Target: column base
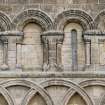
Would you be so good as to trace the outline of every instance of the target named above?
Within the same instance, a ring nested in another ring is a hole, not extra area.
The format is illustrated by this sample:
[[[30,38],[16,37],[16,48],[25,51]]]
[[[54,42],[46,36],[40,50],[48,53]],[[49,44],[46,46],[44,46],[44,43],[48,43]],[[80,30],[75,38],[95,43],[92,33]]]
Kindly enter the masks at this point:
[[[21,64],[16,64],[16,70],[21,71],[22,71],[22,67]]]
[[[1,64],[1,70],[8,70],[9,68],[7,64],[3,64],[2,66]]]
[[[63,65],[51,64],[46,64],[46,62],[43,66],[43,71],[63,71]]]

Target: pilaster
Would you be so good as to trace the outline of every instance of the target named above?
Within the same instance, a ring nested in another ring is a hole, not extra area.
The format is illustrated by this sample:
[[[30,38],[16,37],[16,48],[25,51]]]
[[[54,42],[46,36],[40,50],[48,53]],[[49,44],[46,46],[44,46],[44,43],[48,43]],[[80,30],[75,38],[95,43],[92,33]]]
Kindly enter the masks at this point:
[[[102,32],[98,30],[90,30],[86,31],[83,35],[86,45],[85,48],[86,46],[86,63],[88,66],[91,62],[92,65],[99,65],[100,63],[100,51],[99,53],[100,49],[99,47],[101,43],[101,42],[105,41],[105,32]]]
[[[4,51],[3,49],[4,54],[3,57],[4,55],[3,60],[4,58],[3,67],[2,65],[1,69],[12,69],[10,70],[16,69],[16,64],[17,66],[16,59],[16,43],[21,40],[19,39],[22,39],[23,35],[23,33],[22,32],[14,31],[7,31],[5,32],[0,32],[0,37],[2,41],[3,39],[4,45]],[[5,65],[7,66],[4,66]]]
[[[48,31],[49,32],[46,32],[41,35],[42,41],[44,44],[44,53],[47,53],[42,55],[44,55],[48,54],[48,56],[45,56],[44,59],[46,59],[44,63],[43,69],[46,71],[46,70],[53,71],[61,70],[62,69],[61,66],[62,65],[60,60],[61,60],[61,45],[63,41],[63,38],[64,36],[62,32],[50,31],[52,32]],[[59,47],[59,52],[58,50]]]

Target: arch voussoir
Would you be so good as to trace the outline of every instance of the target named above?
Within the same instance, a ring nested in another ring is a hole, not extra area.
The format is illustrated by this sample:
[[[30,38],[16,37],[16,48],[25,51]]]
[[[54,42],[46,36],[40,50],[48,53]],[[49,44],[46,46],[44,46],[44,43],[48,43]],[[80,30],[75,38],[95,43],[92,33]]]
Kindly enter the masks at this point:
[[[69,10],[65,11],[61,12],[63,13],[57,14],[59,15],[55,18],[54,27],[59,30],[63,30],[64,26],[66,22],[76,22],[80,24],[81,24],[84,29],[85,30],[90,29],[94,29],[94,22],[91,16],[85,12],[81,10]]]
[[[7,88],[13,86],[17,86],[15,85],[19,86],[23,86],[28,87],[31,89],[27,92],[27,96],[25,96],[23,102],[22,100],[22,104],[27,105],[27,104],[29,100],[30,99],[31,99],[33,95],[34,95],[38,92],[42,97],[45,101],[47,105],[53,105],[53,102],[50,97],[46,90],[42,88],[42,87],[37,84],[33,83],[32,81],[24,80],[9,80],[4,82],[3,82],[0,84],[3,88]]]
[[[66,80],[62,79],[51,79],[46,81],[45,81],[41,83],[41,85],[43,88],[47,88],[47,87],[55,85],[60,86],[58,85],[62,86],[60,85],[64,86],[69,87],[69,88],[63,98],[61,102],[61,105],[67,105],[67,103],[74,94],[76,92],[84,99],[87,104],[88,105],[93,105],[93,103],[91,99],[88,95],[84,89],[77,84],[76,84],[71,81]]]
[[[20,13],[14,18],[12,23],[13,23],[15,29],[23,30],[20,28],[24,27],[23,24],[28,21],[28,19],[32,20],[33,21],[34,19],[34,23],[35,22],[41,26],[44,30],[51,30],[53,28],[53,24],[52,20],[47,14],[40,10],[30,9],[26,10],[24,10],[24,11]],[[25,20],[27,21],[24,21]]]
[[[4,12],[0,11],[0,25],[1,31],[4,31],[11,30],[12,26],[12,23],[10,17],[9,19],[9,15],[8,17]]]

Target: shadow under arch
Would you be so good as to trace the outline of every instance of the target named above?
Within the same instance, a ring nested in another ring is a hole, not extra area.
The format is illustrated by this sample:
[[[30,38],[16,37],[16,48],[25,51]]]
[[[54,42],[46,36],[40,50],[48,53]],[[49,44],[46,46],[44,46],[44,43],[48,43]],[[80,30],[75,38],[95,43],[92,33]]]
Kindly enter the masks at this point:
[[[12,26],[12,24],[11,20],[7,14],[1,11],[0,12],[0,25],[1,31],[4,31],[11,30]]]
[[[42,88],[38,85],[31,81],[20,79],[21,80],[17,80],[13,79],[15,80],[10,80],[0,83],[0,85],[1,85],[5,88],[11,87],[12,86],[16,86],[16,85],[28,87],[30,88],[28,92],[27,91],[28,98],[27,97],[26,95],[23,100],[22,105],[27,105],[23,103],[25,102],[26,103],[25,101],[29,102],[26,100],[28,99],[32,99],[31,98],[34,92],[34,96],[36,93],[37,92],[42,96],[45,101],[47,105],[53,105],[53,102],[45,89]]]
[[[75,91],[83,98],[87,105],[93,105],[93,102],[92,101],[83,88],[82,88],[78,85],[74,83],[71,81],[66,80],[62,79],[52,79],[45,81],[40,84],[43,88],[44,88],[54,85],[58,85],[59,86],[60,85],[69,87],[70,89],[69,88],[62,100],[61,105],[67,105],[67,103],[69,100],[73,95],[74,94],[70,94],[74,91]]]
[[[28,105],[29,101],[32,99],[35,94],[39,93],[42,97],[47,105],[53,105],[53,102],[51,98],[50,99],[52,102],[52,104],[47,102],[49,100],[45,100],[44,97],[45,96],[43,96],[38,92],[34,89],[30,89],[27,93],[21,104],[22,105]]]
[[[53,23],[51,18],[44,12],[40,10],[32,9],[28,9],[26,10],[25,10],[20,13],[16,16],[14,18],[12,22],[13,26],[14,29],[17,30],[22,30],[22,29],[26,23],[27,24],[29,22],[34,22],[38,24],[42,27],[43,30],[49,30],[53,29]]]
[[[63,13],[58,14],[56,18],[55,19],[54,25],[55,29],[60,30],[64,31],[63,30],[64,26],[69,23],[72,22],[78,23],[82,26],[84,30],[94,29],[94,22],[92,17],[88,14],[82,10],[70,9],[72,10],[68,10],[61,12]]]

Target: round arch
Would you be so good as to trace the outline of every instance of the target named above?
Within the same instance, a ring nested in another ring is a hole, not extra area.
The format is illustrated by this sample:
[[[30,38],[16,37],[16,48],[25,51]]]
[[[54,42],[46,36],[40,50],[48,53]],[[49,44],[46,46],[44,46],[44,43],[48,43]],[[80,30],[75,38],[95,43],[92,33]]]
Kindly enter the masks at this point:
[[[55,28],[59,30],[63,30],[64,26],[69,23],[72,22],[78,23],[82,26],[84,30],[91,29],[95,28],[94,27],[94,23],[93,20],[91,16],[85,12],[81,10],[68,10],[66,11],[61,12],[63,13],[58,14],[55,20],[54,24]]]
[[[11,30],[11,18],[10,20],[9,16],[7,16],[4,12],[0,11],[0,25],[1,31],[4,31]]]
[[[36,84],[31,81],[25,80],[7,80],[9,81],[2,82],[0,85],[5,88],[11,87],[12,86],[16,86],[16,85],[28,87],[30,88],[28,92],[27,92],[28,98],[27,97],[27,96],[25,97],[23,101],[22,104],[26,105],[28,102],[26,99],[31,99],[33,95],[34,95],[38,92],[43,98],[45,101],[47,105],[53,105],[53,102],[45,89],[41,88],[40,86]],[[25,100],[27,101],[25,102],[24,100]]]
[[[104,86],[105,88],[105,80],[94,79],[90,79],[88,80],[82,81],[79,85],[84,88],[90,86],[98,85],[99,86]],[[105,103],[105,93],[100,99],[100,105],[104,105]]]
[[[53,28],[53,23],[51,19],[47,14],[40,10],[30,9],[26,10],[25,10],[20,13],[14,18],[12,22],[14,27],[14,29],[21,30],[23,30],[21,29],[25,26],[24,25],[30,22],[34,22],[38,24],[42,27],[43,30],[49,30]]]
[[[79,83],[80,87],[84,88],[90,86],[98,85],[103,86],[105,86],[105,80],[93,79],[88,79],[90,80],[86,80]],[[69,92],[70,94],[70,99],[76,92],[76,91],[72,89],[70,89],[66,92],[66,96]],[[103,99],[101,99],[102,102],[100,103],[103,103]],[[65,98],[66,98],[66,97],[65,96]]]
[[[82,88],[78,85],[70,81],[62,79],[50,79],[52,80],[48,80],[46,81],[41,83],[41,86],[44,88],[54,85],[60,85],[65,86],[71,88],[69,89],[68,90],[61,103],[61,105],[67,105],[67,103],[72,96],[74,94],[71,94],[72,91],[76,91],[85,101],[87,104],[88,105],[93,105],[93,102],[92,101],[83,88]]]

